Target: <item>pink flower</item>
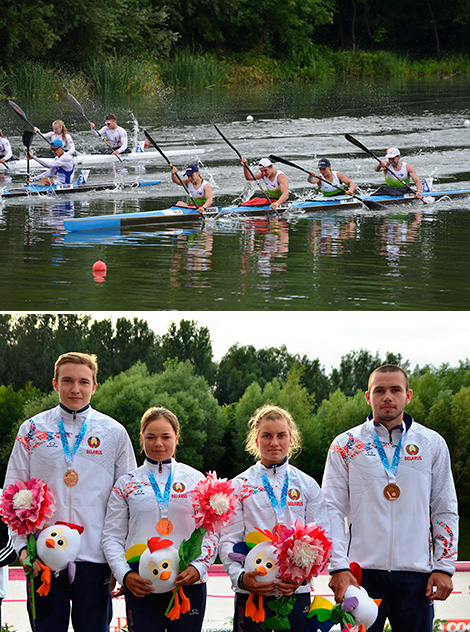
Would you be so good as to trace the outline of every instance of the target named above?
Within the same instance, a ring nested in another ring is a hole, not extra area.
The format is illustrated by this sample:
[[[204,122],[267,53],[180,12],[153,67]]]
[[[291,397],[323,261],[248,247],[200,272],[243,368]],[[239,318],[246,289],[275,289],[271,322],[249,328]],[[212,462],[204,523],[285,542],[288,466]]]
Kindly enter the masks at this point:
[[[279,573],[283,578],[290,579],[297,582],[308,581],[319,574],[327,564],[331,554],[331,541],[324,530],[313,522],[304,526],[299,519],[294,524],[281,530],[278,541],[274,545],[277,551],[277,557]]]
[[[234,490],[230,482],[225,479],[218,479],[216,472],[209,472],[206,478],[198,483],[192,494],[192,503],[194,510],[193,518],[196,520],[196,528],[202,527],[210,532],[220,532],[221,528],[230,521],[235,508],[235,499]]]
[[[35,531],[42,529],[55,512],[55,507],[54,498],[47,485],[43,480],[32,478],[28,481],[17,481],[4,490],[3,494],[0,500],[0,513],[3,521],[19,534],[31,534]]]

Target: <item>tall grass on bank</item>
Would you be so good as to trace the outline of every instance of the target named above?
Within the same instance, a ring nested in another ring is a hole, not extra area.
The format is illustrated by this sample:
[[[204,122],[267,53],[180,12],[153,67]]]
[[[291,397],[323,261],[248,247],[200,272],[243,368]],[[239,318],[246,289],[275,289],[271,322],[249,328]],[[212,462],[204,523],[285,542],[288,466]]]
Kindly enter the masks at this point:
[[[159,65],[161,72],[166,84],[172,87],[179,88],[208,88],[227,84],[229,65],[224,59],[208,53],[200,54],[196,54],[188,50],[182,50],[175,53],[170,59],[166,60],[160,61]]]
[[[87,92],[89,89],[85,78],[81,72],[77,72],[73,73],[37,62],[33,62],[28,64],[19,64],[5,74],[3,82],[0,84],[1,94],[13,97],[19,96],[24,97],[36,97],[57,98],[63,95],[67,89],[79,92]]]
[[[131,59],[124,57],[114,56],[95,60],[89,66],[87,70],[96,94],[102,96],[116,94],[134,95],[141,94],[153,95],[163,90],[163,85],[159,70],[154,62],[141,59]]]
[[[440,59],[413,60],[385,51],[370,52],[334,51],[327,47],[313,47],[302,52],[294,59],[274,60],[261,55],[246,54],[229,58],[220,52],[197,54],[188,50],[177,51],[169,59],[159,60],[131,59],[113,55],[94,61],[87,68],[73,72],[38,62],[19,64],[8,70],[0,69],[0,96],[10,98],[21,97],[62,98],[68,90],[82,99],[93,95],[130,95],[153,96],[170,89],[206,89],[216,86],[239,85],[257,85],[286,81],[311,81],[340,80],[348,78],[429,78],[444,79],[457,76],[470,78],[470,56],[458,55],[444,56]]]

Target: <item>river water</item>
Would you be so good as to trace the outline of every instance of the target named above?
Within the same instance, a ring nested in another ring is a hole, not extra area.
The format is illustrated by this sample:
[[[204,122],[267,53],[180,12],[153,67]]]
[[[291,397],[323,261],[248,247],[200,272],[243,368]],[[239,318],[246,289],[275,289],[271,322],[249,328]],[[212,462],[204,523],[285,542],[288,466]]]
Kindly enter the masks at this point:
[[[270,219],[210,220],[202,226],[67,234],[63,227],[63,217],[162,209],[181,199],[180,189],[170,181],[168,165],[162,159],[144,166],[92,169],[88,182],[133,180],[137,177],[163,180],[159,186],[145,191],[93,193],[78,198],[48,197],[6,202],[0,207],[0,309],[5,311],[36,310],[260,310],[464,310],[470,306],[470,197],[424,205],[416,201],[377,212],[344,209],[338,212],[291,213]],[[89,118],[99,124],[110,109],[128,130],[132,144],[144,138],[145,128],[165,150],[184,149],[187,153],[172,159],[179,168],[197,160],[204,176],[212,183],[217,204],[227,204],[256,192],[244,180],[237,155],[215,132],[216,123],[240,152],[255,164],[264,155],[277,154],[307,168],[316,168],[318,157],[328,156],[334,168],[350,176],[365,194],[381,184],[383,176],[374,172],[375,160],[344,139],[348,132],[381,157],[388,146],[397,146],[422,178],[431,176],[437,189],[470,188],[469,146],[470,134],[470,81],[446,80],[431,82],[338,83],[333,85],[289,85],[171,94],[155,99],[89,101],[81,102]],[[65,100],[56,102],[19,102],[29,119],[45,132],[54,118],[64,118],[80,152],[96,144],[84,121]],[[6,106],[0,113],[0,125],[18,154],[21,149],[21,134],[26,125]],[[302,172],[285,166],[292,198],[306,198],[313,193]],[[99,259],[107,264],[106,277],[94,277],[91,266]],[[25,175],[7,174],[0,186],[20,185]],[[36,152],[42,147],[35,139]]]

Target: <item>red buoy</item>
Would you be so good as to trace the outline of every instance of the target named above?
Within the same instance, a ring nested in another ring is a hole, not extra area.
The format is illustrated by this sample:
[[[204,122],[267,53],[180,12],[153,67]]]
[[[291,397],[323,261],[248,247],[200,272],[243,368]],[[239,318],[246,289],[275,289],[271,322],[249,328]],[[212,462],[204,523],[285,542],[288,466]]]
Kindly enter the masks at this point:
[[[107,268],[105,263],[103,261],[99,260],[93,264],[93,272],[106,272]]]

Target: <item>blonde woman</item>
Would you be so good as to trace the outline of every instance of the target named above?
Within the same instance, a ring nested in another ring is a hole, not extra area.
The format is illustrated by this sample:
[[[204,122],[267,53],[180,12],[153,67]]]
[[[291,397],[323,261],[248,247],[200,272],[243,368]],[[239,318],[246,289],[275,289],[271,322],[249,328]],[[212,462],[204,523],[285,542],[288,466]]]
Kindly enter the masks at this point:
[[[257,581],[258,571],[245,571],[243,563],[231,558],[234,545],[245,540],[247,534],[257,529],[273,531],[277,524],[291,525],[298,519],[304,524],[314,521],[328,532],[329,522],[326,504],[321,490],[315,480],[289,463],[289,457],[301,450],[301,436],[298,426],[287,411],[280,407],[268,405],[258,409],[249,422],[246,450],[259,460],[247,470],[235,477],[233,484],[239,501],[232,523],[222,530],[219,546],[219,555],[231,580],[236,594],[233,630],[239,632],[257,632],[262,630],[260,623],[256,623],[245,615],[245,606],[250,594],[264,596],[268,602],[280,595],[297,595],[297,601],[289,617],[291,630],[303,630],[310,600],[310,586],[297,584],[293,581],[276,578],[273,582],[261,583]]]
[[[55,120],[52,124],[52,131],[47,132],[42,134],[50,143],[57,139],[61,140],[63,145],[64,151],[66,153],[73,155],[76,153],[74,142],[63,121],[61,120]],[[36,127],[33,128],[35,133],[41,133],[40,129]],[[39,155],[43,158],[45,156]],[[45,154],[48,156],[50,154]]]
[[[195,528],[191,498],[191,492],[205,476],[193,468],[175,460],[175,453],[180,437],[180,426],[176,415],[164,408],[153,407],[147,410],[142,417],[140,427],[140,439],[146,457],[143,465],[120,478],[117,482],[110,496],[103,535],[103,550],[114,575],[123,588],[126,601],[127,623],[130,632],[164,632],[169,631],[200,632],[205,612],[207,571],[215,559],[217,551],[217,538],[206,533],[203,540],[201,555],[192,561],[176,578],[176,586],[182,586],[191,604],[191,611],[172,621],[164,615],[173,592],[154,593],[150,582],[138,574],[138,562],[127,563],[125,556],[126,550],[137,544],[146,544],[150,538],[157,537],[172,540],[174,548],[178,548],[183,539],[187,540]]]

